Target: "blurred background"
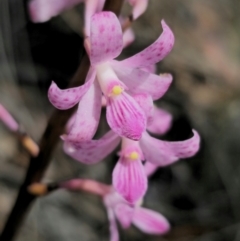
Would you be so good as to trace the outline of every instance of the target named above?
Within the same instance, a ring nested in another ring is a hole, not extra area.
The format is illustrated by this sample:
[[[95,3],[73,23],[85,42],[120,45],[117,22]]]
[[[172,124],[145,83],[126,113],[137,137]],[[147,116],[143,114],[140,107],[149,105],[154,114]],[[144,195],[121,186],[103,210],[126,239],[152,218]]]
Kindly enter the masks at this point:
[[[173,114],[173,124],[171,130],[161,138],[167,140],[182,140],[188,138],[191,133],[191,128],[198,130],[202,138],[201,149],[195,157],[180,161],[171,166],[160,169],[150,178],[148,191],[144,201],[144,206],[160,212],[168,218],[172,226],[171,232],[162,237],[143,234],[134,227],[124,231],[120,228],[121,240],[182,241],[240,241],[240,76],[240,2],[236,0],[180,0],[149,0],[149,6],[145,14],[132,25],[136,35],[136,41],[124,51],[120,58],[130,56],[152,43],[162,31],[160,20],[165,19],[174,32],[176,41],[172,52],[158,66],[158,73],[171,72],[174,76],[174,81],[169,91],[157,104]],[[47,89],[53,79],[61,88],[65,87],[78,66],[81,58],[82,48],[82,34],[81,34],[83,6],[80,5],[43,24],[33,24],[28,19],[25,3],[21,0],[0,0],[0,101],[25,128],[34,139],[38,142],[46,125],[47,119],[54,109],[47,100]],[[88,241],[109,240],[109,234],[107,216],[101,200],[97,197],[83,193],[73,193],[61,190],[38,199],[31,208],[16,241],[59,241],[74,240]],[[14,202],[19,187],[23,179],[28,163],[27,155],[13,135],[0,123],[0,231]],[[94,166],[86,166],[76,162],[64,154],[62,149],[60,141],[44,180],[53,181],[75,177],[90,178],[107,183],[111,183],[111,172],[118,158],[113,154],[106,160]],[[97,135],[102,135],[108,127],[103,116]],[[129,6],[124,6],[123,13],[127,17],[130,11]]]

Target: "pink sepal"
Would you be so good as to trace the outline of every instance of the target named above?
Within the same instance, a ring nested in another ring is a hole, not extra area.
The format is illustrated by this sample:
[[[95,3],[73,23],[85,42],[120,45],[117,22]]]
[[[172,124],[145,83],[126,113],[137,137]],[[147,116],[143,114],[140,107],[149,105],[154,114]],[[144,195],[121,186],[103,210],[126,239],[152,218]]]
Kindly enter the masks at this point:
[[[120,62],[127,66],[135,68],[143,67],[155,64],[164,59],[172,49],[174,44],[174,36],[171,30],[165,22],[166,21],[162,20],[161,23],[162,24],[163,32],[157,40],[147,48],[133,56],[122,61]]]
[[[153,173],[154,175],[155,171],[159,168],[158,167],[157,165],[147,161],[144,166],[145,172],[147,176],[148,177],[150,177]]]
[[[151,96],[149,94],[145,93],[140,93],[142,94],[134,94],[133,97],[135,100],[143,110],[147,119],[147,125],[148,127],[149,123],[153,122],[154,115],[153,117],[154,111],[153,100]]]
[[[101,98],[102,94],[101,90],[97,81],[95,81],[90,87],[86,94],[84,95],[79,103],[77,112],[75,118],[74,122],[68,132],[67,135],[64,135],[64,139],[65,141],[76,142],[80,142],[84,141],[91,140],[96,132],[99,122],[101,111]]]
[[[138,94],[141,93],[147,93],[152,96],[153,100],[156,100],[160,98],[165,94],[169,87],[172,81],[172,75],[170,74],[164,74],[156,75],[137,68],[133,68],[129,67],[121,62],[117,61],[111,61],[111,65],[118,77],[128,88],[130,92]]]
[[[93,15],[91,20],[90,35],[91,50],[90,59],[92,65],[96,65],[113,59],[117,57],[121,53],[123,46],[123,42],[122,31],[120,23],[116,15],[111,12],[101,12]]]
[[[58,15],[65,10],[69,9],[82,2],[84,2],[84,0],[31,0],[28,5],[28,9],[30,17],[30,18],[34,23],[43,22],[47,21],[54,17]]]
[[[150,234],[163,234],[169,231],[170,227],[170,225],[166,218],[162,215],[161,214],[151,210],[144,208],[140,207],[136,207],[134,211],[134,213],[132,223],[139,228],[142,232]]]
[[[152,133],[161,135],[165,133],[170,129],[172,122],[172,115],[166,111],[155,106],[154,105],[153,109],[151,121],[148,122],[147,129],[149,131]]]
[[[193,137],[184,141],[176,141],[174,142],[162,141],[152,137],[146,132],[144,133],[142,138],[140,141],[140,146],[143,152],[145,159],[150,162],[156,165],[161,166],[165,166],[171,164],[175,162],[181,158],[186,158],[194,156],[198,151],[200,146],[200,138],[198,133],[194,130],[193,131]]]
[[[88,91],[90,87],[93,83],[96,75],[96,71],[91,68],[90,69],[86,78],[86,83],[81,86],[62,90],[58,88],[56,84],[53,81],[48,91],[48,96],[49,100],[56,108],[64,110],[64,109],[68,109],[72,107],[78,103],[84,94]]]
[[[70,156],[76,160],[86,164],[94,164],[100,161],[106,157],[108,155],[116,148],[120,141],[120,137],[113,132],[114,131],[110,131],[104,135],[101,139],[97,140],[93,140],[82,142],[65,142],[64,145],[64,151]]]
[[[113,209],[107,207],[107,214],[109,222],[110,239],[110,241],[119,241],[119,235],[116,221]]]
[[[134,208],[129,206],[124,203],[120,203],[116,205],[114,209],[115,213],[116,216],[122,227],[125,229],[129,228],[131,224],[134,212]]]

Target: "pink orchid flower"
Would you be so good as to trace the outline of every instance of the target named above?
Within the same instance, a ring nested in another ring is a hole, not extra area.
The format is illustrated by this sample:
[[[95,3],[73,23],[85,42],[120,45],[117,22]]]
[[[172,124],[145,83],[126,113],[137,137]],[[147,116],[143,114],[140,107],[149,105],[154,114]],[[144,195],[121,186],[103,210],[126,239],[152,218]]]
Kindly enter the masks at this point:
[[[122,141],[121,150],[119,153],[120,158],[115,167],[113,173],[113,185],[117,192],[118,192],[129,202],[133,203],[144,195],[147,189],[147,178],[146,173],[148,173],[143,166],[142,161],[145,160],[156,168],[171,164],[182,158],[192,157],[199,150],[200,138],[197,132],[193,130],[193,136],[189,140],[172,142],[159,140],[151,136],[145,131],[140,141],[134,141],[126,138],[122,138],[112,131],[107,132],[103,137],[98,140],[92,140],[75,143],[64,142],[64,151],[70,156],[76,160],[86,164],[94,164],[102,160],[113,151]],[[166,130],[170,127],[171,118],[160,119],[155,117],[162,116],[162,111],[155,108],[153,110],[153,122],[149,125],[151,130],[152,131],[157,134],[162,134],[164,129]],[[156,125],[159,119],[160,123],[164,128],[160,128]]]
[[[164,234],[169,231],[170,225],[166,218],[161,214],[146,208],[140,207],[141,201],[139,201],[134,204],[130,204],[123,199],[118,193],[114,191],[104,196],[104,203],[107,210],[107,213],[110,225],[110,241],[118,241],[119,237],[116,220],[118,220],[122,227],[122,228],[127,229],[132,224],[139,228],[142,232],[157,235]]]
[[[168,73],[160,76],[138,69],[152,65],[160,61],[169,53],[173,46],[174,40],[173,34],[168,26],[162,20],[163,31],[162,35],[151,45],[139,53],[129,58],[122,61],[113,60],[121,53],[123,47],[121,26],[116,16],[110,12],[101,12],[93,15],[91,23],[91,31],[89,39],[90,45],[89,55],[91,64],[91,67],[87,76],[85,84],[79,87],[63,90],[59,89],[54,81],[50,87],[48,94],[50,102],[58,109],[68,109],[79,103],[78,109],[75,122],[67,136],[65,136],[65,140],[71,142],[77,142],[91,139],[96,131],[100,115],[101,107],[101,97],[103,93],[107,101],[106,110],[107,120],[110,127],[120,136],[126,137],[133,140],[139,140],[146,128],[146,118],[142,109],[131,95],[147,92],[153,100],[158,99],[166,92],[172,80],[172,76]]]
[[[107,211],[109,222],[111,241],[118,241],[119,238],[116,220],[118,220],[123,228],[126,229],[132,224],[139,228],[142,231],[149,234],[153,234],[157,235],[166,233],[170,228],[170,226],[166,218],[161,215],[161,214],[146,208],[141,207],[142,199],[136,202],[131,204],[122,198],[118,193],[114,191],[112,186],[97,182],[97,181],[86,179],[73,179],[59,184],[60,187],[68,190],[77,191],[85,191],[99,196],[103,198],[103,201]]]

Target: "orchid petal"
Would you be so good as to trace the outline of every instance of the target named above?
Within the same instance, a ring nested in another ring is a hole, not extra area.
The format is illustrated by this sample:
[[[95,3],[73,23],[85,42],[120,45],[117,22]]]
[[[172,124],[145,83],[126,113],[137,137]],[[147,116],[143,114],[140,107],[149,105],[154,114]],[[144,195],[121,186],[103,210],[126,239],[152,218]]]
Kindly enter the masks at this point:
[[[132,223],[139,228],[142,232],[150,234],[163,234],[170,230],[170,225],[166,218],[162,215],[161,214],[151,210],[145,208],[137,207],[136,206],[133,218]]]
[[[108,123],[112,130],[116,132],[119,135],[134,140],[139,140],[143,132],[146,128],[146,118],[144,112],[134,99],[129,95],[125,92],[124,92],[118,96],[109,98],[107,103],[106,110],[106,115]]]
[[[153,101],[150,95],[146,93],[140,93],[142,94],[137,94],[133,95],[133,97],[135,100],[143,110],[147,118],[147,125],[148,127],[148,123],[153,121],[153,114],[154,110]]]
[[[62,90],[58,88],[56,84],[53,81],[48,91],[48,96],[49,100],[56,108],[64,110],[64,109],[68,109],[72,107],[78,103],[82,97],[89,89],[94,81],[96,75],[96,71],[92,69],[90,69],[86,78],[86,83],[78,87],[66,89]]]
[[[132,15],[134,20],[135,20],[145,12],[147,8],[148,4],[148,0],[128,0],[131,5],[133,6]]]
[[[85,4],[84,19],[85,24],[84,25],[85,34],[86,36],[90,36],[90,32],[91,18],[97,11],[98,5],[99,0],[85,0]]]
[[[109,222],[110,239],[110,241],[119,241],[119,235],[116,221],[115,217],[114,212],[111,208],[107,208],[107,214]]]
[[[147,93],[151,95],[154,101],[155,100],[161,98],[166,92],[168,89],[172,81],[172,75],[170,74],[163,74],[157,75],[149,73],[140,69],[136,69],[130,68],[120,62],[116,61],[111,61],[111,65],[118,77],[129,89],[132,93]]]
[[[118,203],[114,209],[115,214],[122,227],[125,229],[129,227],[130,227],[131,224],[134,211],[134,209],[128,205],[123,203]]]
[[[157,63],[163,59],[172,50],[174,43],[174,36],[171,30],[165,22],[163,19],[161,22],[163,30],[163,32],[159,38],[151,45],[142,51],[135,55],[120,62],[127,66],[137,68],[151,65]]]
[[[154,105],[153,111],[152,120],[153,121],[149,122],[148,121],[147,130],[155,134],[157,134],[161,135],[165,133],[170,129],[172,122],[172,118],[171,114],[155,106]]]
[[[7,110],[0,104],[0,120],[12,131],[17,131],[19,127],[18,123],[15,120]]]
[[[96,132],[99,122],[101,111],[101,99],[102,93],[98,82],[96,80],[91,86],[86,94],[84,95],[79,103],[78,108],[76,115],[75,120],[67,136],[64,136],[64,140],[70,141],[73,142],[80,142],[92,139],[92,138]]]
[[[130,28],[128,28],[128,29],[124,31],[123,36],[123,47],[125,48],[129,46],[135,39],[135,35],[132,29]]]
[[[154,65],[145,66],[141,68],[142,70],[150,73],[155,74],[157,69],[156,64],[152,64]]]
[[[146,132],[144,133],[142,138],[140,141],[140,146],[143,152],[145,159],[150,162],[159,166],[165,166],[173,163],[181,158],[184,158],[191,157],[196,154],[199,149],[200,143],[200,138],[198,133],[194,130],[193,129],[193,134],[194,134],[192,138],[182,141],[169,142],[167,141],[162,141],[152,137]]]
[[[91,48],[90,59],[92,65],[100,64],[101,63],[115,58],[121,53],[123,46],[123,42],[122,31],[121,26],[118,19],[114,13],[110,12],[101,12],[93,15],[91,20],[90,37]]]
[[[143,165],[141,161],[142,160],[130,160],[124,157],[121,157],[119,161],[117,163],[113,171],[113,185],[116,191],[125,198],[128,202],[133,203],[143,197],[146,192],[147,188],[147,179]]]
[[[72,157],[74,159],[80,162],[87,164],[94,164],[100,161],[106,157],[108,155],[116,148],[120,141],[120,137],[113,132],[114,131],[110,131],[104,135],[101,139],[97,140],[93,140],[82,142],[77,143],[65,142],[64,145],[64,149],[65,153]]]
[[[145,172],[147,176],[148,177],[149,177],[154,173],[156,173],[154,172],[158,169],[158,165],[152,163],[147,161],[144,166]]]
[[[65,10],[69,9],[82,2],[84,2],[84,0],[31,0],[29,3],[28,8],[30,19],[35,23],[41,22],[45,22],[58,15]]]

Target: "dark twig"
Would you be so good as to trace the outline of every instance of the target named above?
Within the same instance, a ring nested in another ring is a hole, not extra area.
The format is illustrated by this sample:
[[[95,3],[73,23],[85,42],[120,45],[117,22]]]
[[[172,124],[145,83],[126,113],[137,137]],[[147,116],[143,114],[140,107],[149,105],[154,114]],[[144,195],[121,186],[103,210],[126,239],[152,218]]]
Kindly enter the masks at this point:
[[[65,111],[55,110],[48,122],[48,124],[42,137],[40,141],[39,147],[40,149],[39,154],[35,157],[31,157],[25,179],[20,189],[14,206],[11,212],[3,229],[0,239],[2,241],[12,241],[21,225],[22,222],[30,205],[36,197],[36,196],[28,192],[28,188],[32,183],[39,182],[43,176],[46,169],[50,161],[53,152],[59,140],[59,136],[64,132],[64,128],[69,118],[75,109],[73,108]],[[71,81],[69,87],[78,86],[84,83],[85,78],[87,74],[90,64],[87,55],[84,55],[82,59],[81,63],[75,75]],[[120,12],[123,0],[106,0],[104,10],[112,11],[118,15]]]

